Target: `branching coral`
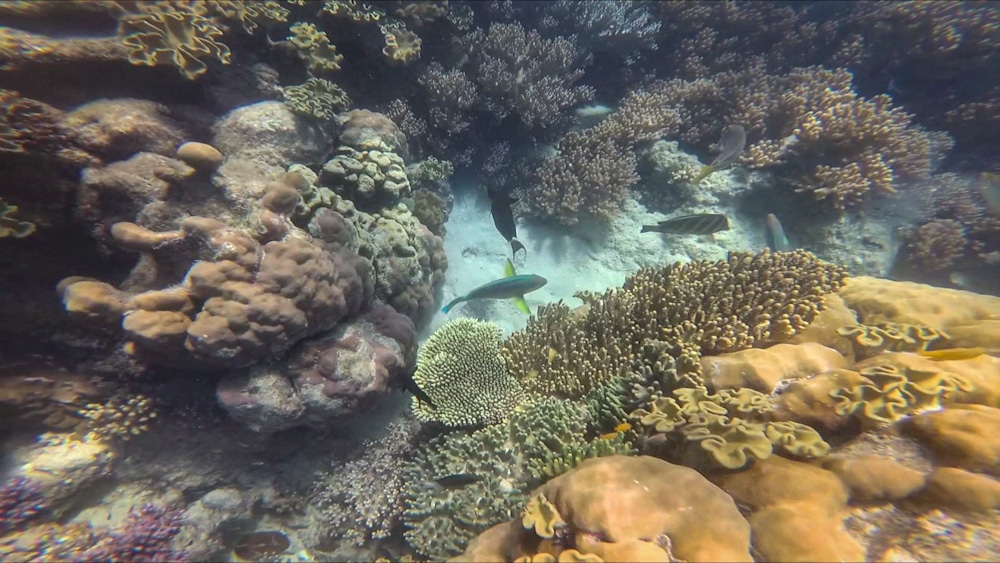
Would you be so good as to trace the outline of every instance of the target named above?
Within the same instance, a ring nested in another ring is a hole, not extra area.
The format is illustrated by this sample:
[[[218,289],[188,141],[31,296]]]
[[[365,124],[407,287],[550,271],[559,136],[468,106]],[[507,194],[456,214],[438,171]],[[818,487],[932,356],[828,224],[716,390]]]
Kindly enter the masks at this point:
[[[545,129],[555,126],[565,119],[562,110],[593,98],[593,88],[573,85],[583,76],[583,67],[588,60],[572,41],[561,37],[543,39],[537,31],[525,31],[521,24],[493,24],[487,31],[477,30],[465,36],[463,43],[468,46],[471,56],[471,75],[486,97],[485,104],[498,120],[514,112],[528,128]]]
[[[126,396],[118,395],[104,403],[90,403],[79,413],[89,420],[89,430],[104,440],[115,439],[128,440],[148,430],[150,424],[157,416],[152,400],[146,396],[139,394]]]
[[[647,4],[633,0],[614,2],[576,2],[569,0],[558,0],[543,4],[543,11],[549,16],[569,25],[575,35],[579,36],[595,49],[617,51],[627,54],[640,49],[656,50],[656,38],[662,24],[647,8]]]
[[[231,57],[229,48],[215,39],[224,33],[213,21],[192,13],[180,13],[159,12],[150,14],[126,16],[119,20],[118,35],[130,50],[129,62],[150,66],[165,64],[173,65],[190,80],[206,72],[208,67],[204,59],[214,59],[224,64],[229,64]]]
[[[283,92],[286,105],[294,112],[301,115],[310,116],[322,121],[330,121],[338,112],[347,108],[351,102],[348,96],[339,86],[325,79],[310,77],[305,83],[295,86],[286,87]]]
[[[449,134],[458,134],[468,129],[471,123],[471,113],[479,100],[476,88],[472,81],[459,69],[446,70],[437,62],[431,64],[418,76],[418,82],[425,92],[430,107],[429,114],[431,124],[436,128]]]
[[[438,329],[421,349],[417,361],[417,369],[412,379],[433,400],[434,406],[427,405],[413,397],[413,410],[419,420],[437,421],[449,426],[479,426],[504,421],[524,396],[517,381],[508,374],[504,359],[500,352],[502,331],[496,325],[471,319],[456,319]]]

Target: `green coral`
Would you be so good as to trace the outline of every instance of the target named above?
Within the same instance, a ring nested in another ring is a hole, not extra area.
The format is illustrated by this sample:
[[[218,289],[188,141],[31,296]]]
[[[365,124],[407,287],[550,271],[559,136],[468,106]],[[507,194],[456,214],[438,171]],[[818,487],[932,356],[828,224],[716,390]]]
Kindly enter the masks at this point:
[[[336,46],[331,44],[329,39],[325,32],[319,31],[313,23],[299,22],[290,27],[291,34],[287,39],[297,50],[300,57],[306,64],[310,73],[319,73],[339,70],[343,56],[337,53]]]
[[[855,415],[867,424],[892,423],[907,415],[941,408],[942,402],[947,402],[953,392],[960,391],[967,392],[973,390],[973,385],[966,379],[956,374],[934,370],[907,368],[901,369],[891,365],[876,365],[864,369],[859,373],[869,381],[848,389],[837,389],[830,392],[830,396],[837,400],[835,407],[836,413],[842,416]]]
[[[506,423],[481,429],[471,434],[454,433],[437,438],[420,451],[407,470],[403,518],[406,539],[415,550],[433,560],[443,560],[462,552],[469,540],[491,526],[512,519],[524,506],[530,492],[547,479],[570,470],[586,459],[619,454],[631,454],[635,452],[622,433],[611,439],[594,438],[589,430],[592,414],[585,405],[550,397],[527,401],[515,409]],[[473,475],[478,478],[469,483],[447,488],[436,483],[438,479],[455,474]]]
[[[325,79],[312,77],[302,84],[284,88],[284,101],[287,107],[296,114],[312,117],[321,121],[331,120],[338,112],[349,107],[351,102],[348,96],[339,86]]]
[[[730,469],[742,468],[752,459],[767,459],[776,448],[795,457],[810,458],[822,456],[829,452],[830,447],[813,428],[796,422],[773,421],[770,416],[772,404],[768,396],[751,389],[725,390],[710,395],[705,389],[685,388],[673,391],[675,398],[661,397],[649,403],[649,408],[636,409],[629,417],[643,428],[647,436],[662,434],[670,441],[672,449],[680,458],[689,444],[697,444],[717,465]]]
[[[856,356],[860,359],[871,357],[886,352],[913,352],[926,349],[930,344],[950,338],[945,331],[927,326],[887,322],[873,325],[865,325],[861,324],[844,326],[838,329],[838,334],[850,339]]]
[[[206,72],[208,67],[202,59],[214,59],[228,65],[231,59],[230,48],[215,39],[224,33],[212,20],[193,13],[179,12],[154,12],[154,13],[124,16],[119,21],[118,35],[129,50],[128,59],[131,63],[152,66],[166,64],[174,66],[190,80]]]
[[[18,206],[8,204],[0,197],[0,238],[12,237],[15,238],[24,238],[35,232],[36,227],[33,223],[16,219],[12,215],[18,211]]]
[[[466,318],[451,321],[434,332],[418,354],[417,367],[413,379],[431,399],[435,406],[431,407],[414,398],[413,410],[418,419],[425,421],[437,421],[449,426],[480,426],[504,421],[523,398],[523,393],[517,381],[508,373],[503,357],[500,352],[502,331],[496,324]]]

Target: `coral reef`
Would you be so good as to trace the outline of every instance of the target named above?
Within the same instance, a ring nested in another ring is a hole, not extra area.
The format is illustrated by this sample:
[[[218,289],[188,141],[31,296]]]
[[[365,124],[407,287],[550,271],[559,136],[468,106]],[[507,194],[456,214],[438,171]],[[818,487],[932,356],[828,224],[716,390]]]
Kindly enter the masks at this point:
[[[325,427],[348,419],[372,408],[404,374],[415,346],[415,329],[411,320],[385,305],[377,305],[361,317],[340,325],[330,333],[300,342],[281,361],[257,365],[241,372],[232,373],[221,380],[217,388],[217,397],[230,416],[259,432],[273,432],[297,426]]]
[[[717,561],[753,561],[750,552],[750,528],[729,496],[694,470],[646,456],[630,457],[613,456],[584,462],[576,469],[547,483],[531,494],[548,508],[542,513],[531,511],[531,502],[523,517],[494,527],[472,542],[460,559],[471,561],[520,560],[613,561]],[[548,553],[548,560],[538,557]],[[585,559],[586,554],[598,557]]]
[[[174,66],[188,79],[196,78],[208,71],[208,65],[203,59],[219,61],[223,64],[230,64],[231,54],[229,47],[215,39],[224,33],[212,20],[192,13],[162,11],[145,14],[125,16],[119,20],[118,34],[129,51],[128,59],[131,63],[152,66],[163,64]]]
[[[17,238],[23,238],[29,236],[34,233],[36,229],[36,225],[28,221],[17,220],[13,215],[18,212],[18,207],[7,203],[0,199],[0,238],[10,237]]]
[[[286,87],[283,92],[286,105],[296,114],[312,117],[321,121],[331,120],[338,112],[347,108],[351,103],[349,98],[343,90],[333,83],[325,79],[310,77],[305,83],[295,86]]]
[[[415,397],[411,400],[413,411],[418,420],[440,422],[447,426],[480,426],[502,422],[523,398],[523,393],[517,381],[508,372],[501,351],[502,332],[497,325],[470,319],[456,319],[436,330],[422,347],[417,358],[417,367],[412,379],[430,398],[434,405],[426,404]]]

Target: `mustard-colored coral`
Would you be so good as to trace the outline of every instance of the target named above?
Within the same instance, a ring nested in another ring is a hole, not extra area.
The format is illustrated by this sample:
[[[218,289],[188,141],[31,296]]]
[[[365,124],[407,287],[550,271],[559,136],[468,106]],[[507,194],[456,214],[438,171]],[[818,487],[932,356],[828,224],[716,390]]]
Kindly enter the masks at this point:
[[[287,39],[297,50],[300,57],[306,64],[310,72],[315,73],[327,72],[339,70],[343,55],[338,54],[335,45],[331,44],[329,39],[325,32],[318,30],[314,24],[304,22],[300,22],[291,26],[290,30],[292,34]]]
[[[434,402],[433,408],[414,398],[413,410],[418,419],[426,421],[437,421],[449,426],[479,426],[504,421],[524,396],[517,381],[508,373],[504,359],[500,352],[502,331],[497,325],[467,318],[453,320],[435,331],[420,351],[413,380]]]
[[[522,524],[525,529],[533,530],[536,535],[542,538],[550,539],[554,537],[557,529],[566,525],[564,521],[553,504],[541,494],[536,494],[530,498],[522,514]]]
[[[18,207],[13,205],[8,204],[0,197],[0,238],[10,237],[17,238],[24,238],[35,232],[36,227],[33,223],[16,219],[13,215],[18,212]]]
[[[285,103],[294,113],[312,117],[322,121],[327,121],[333,118],[337,112],[347,108],[350,104],[350,100],[346,93],[339,86],[325,79],[310,77],[305,83],[295,86],[286,87],[283,92]]]
[[[383,26],[381,30],[384,36],[385,42],[385,46],[382,52],[391,63],[407,64],[420,57],[422,40],[413,32],[401,27],[395,27]]]
[[[887,322],[874,325],[850,325],[842,327],[837,331],[839,335],[850,338],[854,346],[854,351],[857,358],[862,359],[886,352],[906,351],[911,352],[926,349],[929,345],[948,339],[948,334],[942,330],[920,325]]]
[[[126,16],[119,20],[118,36],[129,49],[129,62],[150,66],[165,64],[174,66],[190,80],[206,72],[208,68],[205,59],[213,59],[228,65],[232,57],[229,48],[215,39],[224,33],[212,20],[190,13],[174,13],[161,12]]]

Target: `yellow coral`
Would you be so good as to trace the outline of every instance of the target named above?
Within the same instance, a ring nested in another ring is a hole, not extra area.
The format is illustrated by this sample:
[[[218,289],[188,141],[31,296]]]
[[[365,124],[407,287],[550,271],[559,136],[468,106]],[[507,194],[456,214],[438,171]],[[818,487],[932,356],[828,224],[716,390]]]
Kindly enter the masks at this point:
[[[129,50],[129,61],[134,64],[152,66],[167,64],[174,66],[189,79],[196,78],[207,71],[207,64],[201,59],[212,58],[228,65],[232,57],[229,48],[215,39],[224,33],[213,21],[193,13],[161,13],[124,16],[119,22],[118,35]]]
[[[16,219],[12,216],[18,211],[18,207],[13,205],[9,205],[0,198],[0,238],[10,237],[17,238],[24,238],[35,232],[36,227],[33,223]]]
[[[522,515],[522,527],[533,530],[538,537],[547,539],[555,537],[556,529],[567,525],[555,507],[543,494],[536,494],[530,498]]]
[[[382,52],[391,62],[395,63],[406,64],[420,57],[422,40],[414,33],[404,28],[396,27],[382,26],[381,30],[385,39],[385,46]]]

